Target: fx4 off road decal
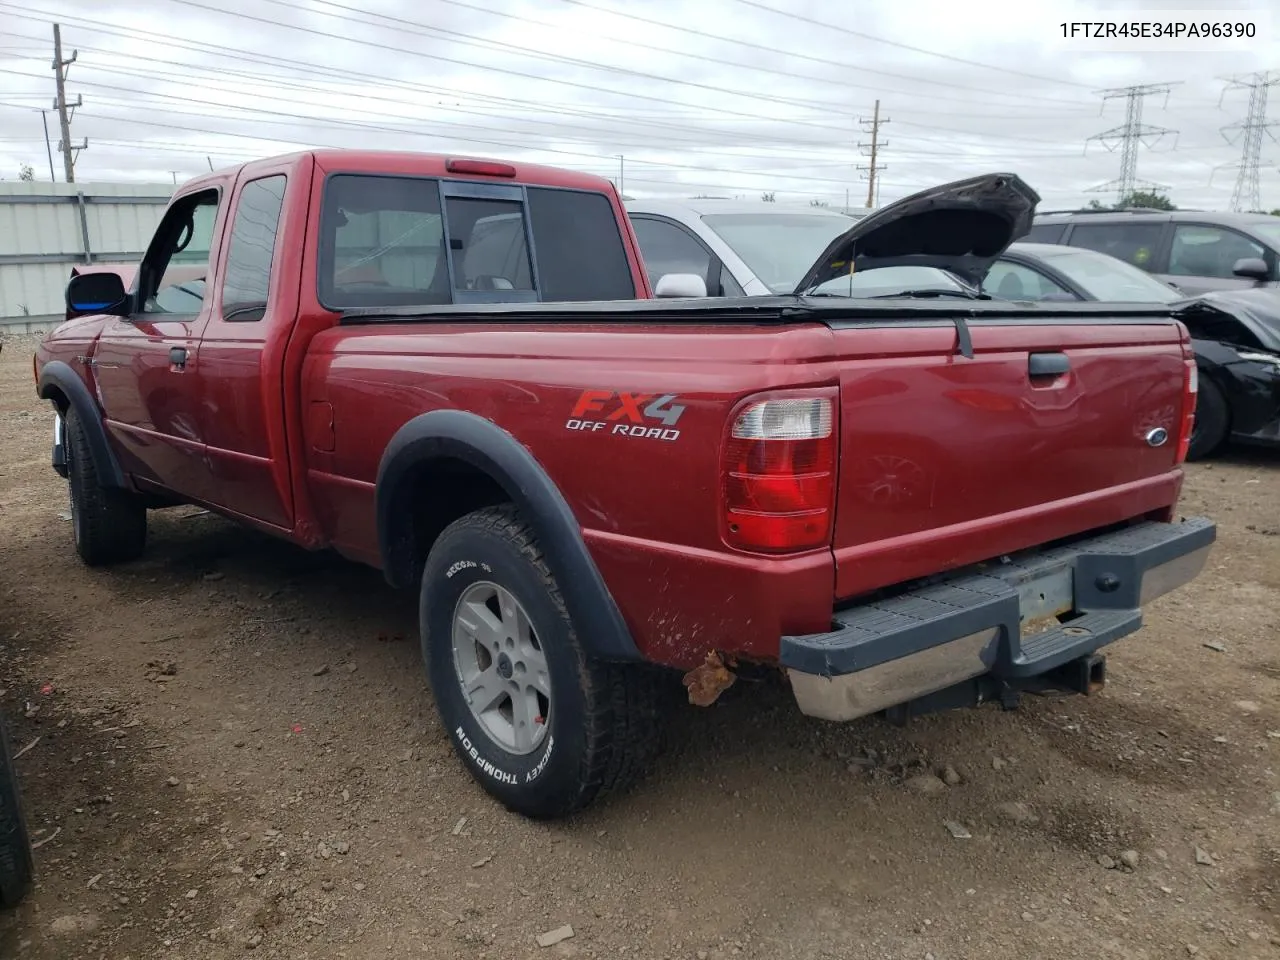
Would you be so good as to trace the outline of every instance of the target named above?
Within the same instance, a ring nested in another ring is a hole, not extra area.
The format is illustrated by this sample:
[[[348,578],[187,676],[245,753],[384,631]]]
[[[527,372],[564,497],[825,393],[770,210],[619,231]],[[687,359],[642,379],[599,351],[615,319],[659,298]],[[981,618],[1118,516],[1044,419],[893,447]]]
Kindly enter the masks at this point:
[[[678,439],[681,431],[675,427],[687,407],[676,402],[680,398],[673,394],[654,394],[622,393],[609,390],[584,390],[578,398],[564,429],[575,431],[600,432],[637,438],[654,439],[671,442]]]

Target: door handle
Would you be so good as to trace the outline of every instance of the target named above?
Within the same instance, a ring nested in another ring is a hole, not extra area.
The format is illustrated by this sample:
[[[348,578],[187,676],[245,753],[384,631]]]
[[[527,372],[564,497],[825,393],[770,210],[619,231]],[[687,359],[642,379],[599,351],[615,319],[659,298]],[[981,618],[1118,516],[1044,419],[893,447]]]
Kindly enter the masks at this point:
[[[178,368],[179,370],[184,369],[187,359],[187,350],[183,347],[171,347],[169,353],[169,359],[172,366]]]
[[[1060,376],[1067,373],[1070,368],[1070,361],[1066,354],[1058,352],[1044,352],[1040,353],[1030,353],[1028,363],[1028,373],[1030,377],[1041,377]]]

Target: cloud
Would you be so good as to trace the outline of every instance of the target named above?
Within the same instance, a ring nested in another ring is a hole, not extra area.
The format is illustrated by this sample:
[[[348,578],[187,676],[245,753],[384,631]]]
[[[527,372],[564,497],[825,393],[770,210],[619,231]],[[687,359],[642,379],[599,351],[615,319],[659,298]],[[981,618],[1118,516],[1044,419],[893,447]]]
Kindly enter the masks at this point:
[[[1103,100],[1098,89],[1141,83],[1177,83],[1168,94],[1143,101],[1143,122],[1176,131],[1139,148],[1138,178],[1165,184],[1181,206],[1223,208],[1231,196],[1238,151],[1219,130],[1245,116],[1248,90],[1224,91],[1223,75],[1267,68],[1279,52],[1268,39],[1236,52],[1095,52],[1060,37],[1060,20],[1096,16],[1103,4],[1058,6],[1005,2],[980,7],[930,0],[838,6],[791,0],[654,0],[641,6],[613,0],[438,0],[427,7],[405,0],[153,0],[101,5],[65,0],[0,1],[0,174],[13,177],[24,162],[48,178],[40,113],[53,99],[50,23],[61,21],[65,46],[79,50],[68,93],[85,98],[73,121],[73,142],[90,138],[77,166],[77,179],[169,182],[218,166],[313,145],[451,152],[532,160],[623,178],[633,195],[756,195],[768,189],[784,200],[865,201],[868,121],[879,98],[883,115],[880,200],[886,201],[935,183],[993,169],[1014,170],[1034,185],[1050,208],[1083,203],[1090,188],[1118,176],[1120,155],[1090,137],[1124,123],[1124,99]],[[1263,207],[1280,207],[1280,148],[1265,149],[1260,181]],[[1196,5],[1167,0],[1157,4],[1108,4],[1128,14]],[[1264,9],[1263,0],[1235,0],[1232,7]]]

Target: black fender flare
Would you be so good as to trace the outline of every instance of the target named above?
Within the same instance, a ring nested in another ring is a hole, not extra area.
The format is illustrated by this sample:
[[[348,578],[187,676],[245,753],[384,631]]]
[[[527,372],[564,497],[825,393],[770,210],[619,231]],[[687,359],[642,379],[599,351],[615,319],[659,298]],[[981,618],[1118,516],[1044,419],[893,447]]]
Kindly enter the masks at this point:
[[[403,571],[413,568],[403,553],[411,545],[396,535],[395,505],[400,484],[417,468],[430,460],[457,459],[489,475],[503,490],[532,527],[559,586],[581,642],[589,654],[600,659],[619,661],[643,660],[624,619],[586,547],[578,521],[558,488],[528,449],[502,427],[478,415],[458,410],[436,410],[414,417],[398,430],[386,447],[379,465],[375,496],[377,535],[384,574],[393,587],[410,588]]]
[[[84,426],[95,468],[101,483],[105,486],[117,489],[131,489],[114,453],[109,445],[99,409],[85,384],[70,366],[62,361],[49,361],[41,370],[37,393],[40,398],[50,400],[55,389],[63,395],[71,408],[75,409],[80,421]]]

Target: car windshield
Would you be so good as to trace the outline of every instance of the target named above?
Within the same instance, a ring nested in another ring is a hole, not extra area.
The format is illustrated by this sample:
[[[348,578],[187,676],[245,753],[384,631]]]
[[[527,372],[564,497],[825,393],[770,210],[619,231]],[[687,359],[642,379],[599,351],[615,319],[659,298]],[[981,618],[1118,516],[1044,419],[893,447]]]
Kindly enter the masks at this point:
[[[889,266],[866,270],[850,275],[838,276],[819,285],[810,291],[811,295],[863,297],[887,296],[911,290],[933,290],[964,291],[968,289],[954,276],[939,267],[914,266]]]
[[[774,293],[790,293],[830,242],[848,230],[857,218],[848,216],[777,212],[704,215],[701,220],[712,230],[739,256],[756,277]]]
[[[1172,302],[1185,296],[1156,279],[1143,270],[1111,256],[1077,248],[1064,248],[1042,255],[1043,260],[1091,297],[1100,301],[1123,302]]]

